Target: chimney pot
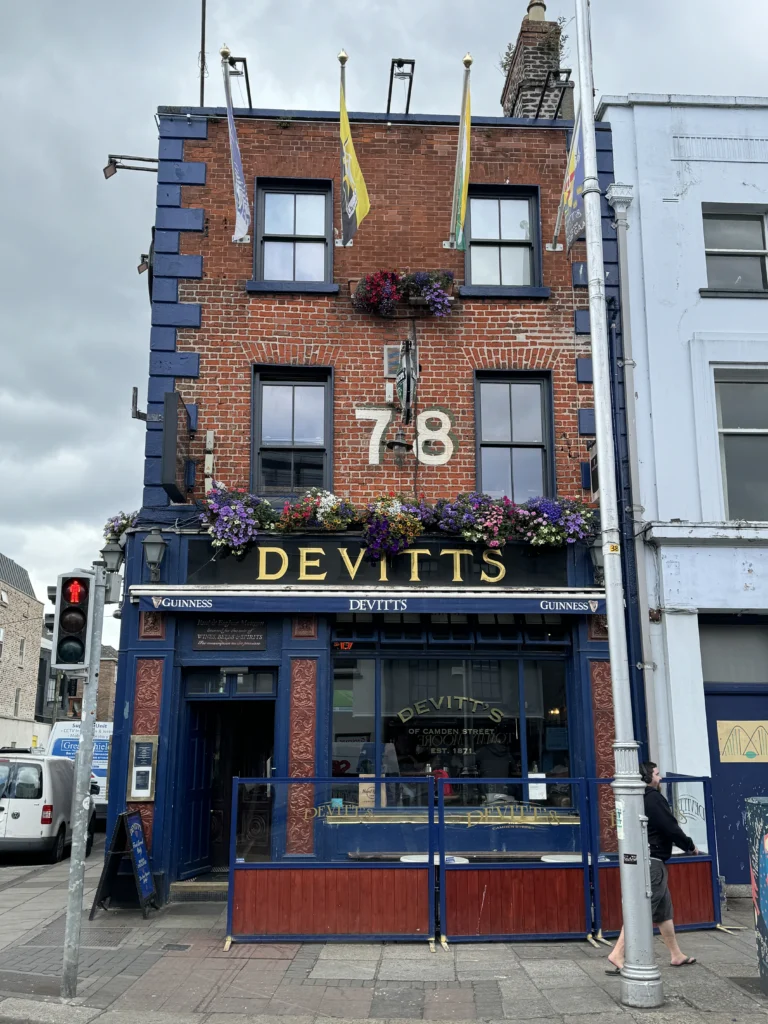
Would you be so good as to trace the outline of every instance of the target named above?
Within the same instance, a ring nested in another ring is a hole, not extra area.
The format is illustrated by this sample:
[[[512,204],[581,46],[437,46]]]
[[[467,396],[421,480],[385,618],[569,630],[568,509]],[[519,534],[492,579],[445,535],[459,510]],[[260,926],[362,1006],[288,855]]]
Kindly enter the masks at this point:
[[[544,21],[546,13],[546,5],[544,0],[530,0],[527,10],[527,17],[533,21]]]

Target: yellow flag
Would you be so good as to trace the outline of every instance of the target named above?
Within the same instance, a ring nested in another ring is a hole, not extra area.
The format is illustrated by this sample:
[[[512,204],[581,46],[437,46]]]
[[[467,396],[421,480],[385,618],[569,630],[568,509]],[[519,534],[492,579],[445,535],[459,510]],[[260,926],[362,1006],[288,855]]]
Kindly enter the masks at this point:
[[[370,203],[364,178],[356,157],[351,135],[345,99],[344,88],[342,83],[340,95],[340,132],[342,175],[341,204],[342,212],[342,242],[346,245],[354,236],[360,224],[370,210]]]
[[[457,161],[455,186],[457,195],[456,220],[454,227],[455,232],[456,248],[464,250],[465,246],[465,239],[464,228],[467,204],[470,169],[470,136],[471,124],[469,83],[467,82],[465,106],[461,113],[459,136],[459,152]]]

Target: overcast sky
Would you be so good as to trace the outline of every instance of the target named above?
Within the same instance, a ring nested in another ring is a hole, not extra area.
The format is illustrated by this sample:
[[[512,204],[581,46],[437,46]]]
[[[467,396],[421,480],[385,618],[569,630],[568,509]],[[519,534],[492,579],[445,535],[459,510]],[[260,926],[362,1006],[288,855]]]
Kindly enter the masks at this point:
[[[0,45],[0,89],[4,98],[4,156],[1,166],[0,385],[0,551],[29,569],[39,599],[61,571],[90,564],[101,546],[101,528],[107,516],[141,504],[144,424],[130,419],[131,385],[137,385],[145,407],[150,315],[146,277],[136,274],[140,253],[147,249],[154,212],[154,175],[122,172],[106,182],[101,172],[109,152],[156,156],[155,111],[158,105],[196,105],[198,97],[199,4],[189,0],[133,0],[129,5],[80,0],[31,0],[6,11]],[[384,111],[391,57],[416,58],[413,112],[458,113],[463,53],[473,53],[472,113],[496,116],[503,80],[496,63],[507,42],[515,39],[527,0],[357,0],[208,0],[206,103],[223,104],[218,49],[225,41],[236,55],[248,57],[254,106],[335,110],[338,98],[338,49],[348,51],[347,97],[350,110]],[[597,93],[660,92],[766,95],[764,48],[768,30],[766,0],[746,0],[730,7],[714,0],[594,0],[592,33]],[[547,16],[573,18],[573,0],[550,2]],[[576,63],[573,22],[567,26],[567,66]],[[104,642],[118,643],[118,622],[108,616]]]

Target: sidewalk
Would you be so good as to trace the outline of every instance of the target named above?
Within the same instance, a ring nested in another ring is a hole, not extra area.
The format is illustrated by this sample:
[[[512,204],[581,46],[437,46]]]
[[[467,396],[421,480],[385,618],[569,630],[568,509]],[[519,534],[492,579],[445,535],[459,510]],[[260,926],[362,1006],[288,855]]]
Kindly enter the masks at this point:
[[[16,1021],[115,1024],[330,1024],[342,1021],[399,1022],[422,1020],[460,1022],[529,1020],[539,1024],[630,1024],[639,1021],[680,1024],[768,1024],[768,998],[760,995],[750,901],[731,901],[725,924],[748,926],[742,933],[698,932],[681,935],[681,947],[700,962],[696,966],[679,969],[662,966],[667,1003],[661,1011],[629,1011],[618,1004],[619,980],[604,975],[606,947],[598,951],[585,942],[462,944],[431,952],[427,944],[289,944],[235,945],[225,954],[225,904],[185,904],[167,906],[144,921],[137,910],[100,911],[91,924],[84,913],[78,996],[71,1006],[59,1000],[68,863],[45,869],[12,869],[14,877],[0,870],[0,1022]],[[85,905],[89,909],[100,863],[96,857],[88,871]],[[664,965],[666,951],[658,940],[657,957]]]

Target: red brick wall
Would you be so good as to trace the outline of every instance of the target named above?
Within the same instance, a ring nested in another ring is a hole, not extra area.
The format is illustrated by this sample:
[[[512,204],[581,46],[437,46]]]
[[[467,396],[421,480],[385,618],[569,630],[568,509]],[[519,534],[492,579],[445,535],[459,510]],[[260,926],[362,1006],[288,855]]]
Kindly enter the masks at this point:
[[[205,429],[216,431],[216,477],[229,486],[249,487],[251,439],[251,364],[256,363],[334,366],[335,370],[334,490],[359,502],[390,490],[408,492],[413,488],[414,458],[399,471],[388,453],[378,466],[368,466],[368,446],[373,423],[355,420],[355,406],[384,405],[383,346],[401,341],[409,324],[358,313],[351,306],[347,282],[384,267],[399,270],[452,269],[462,283],[464,254],[443,250],[442,241],[448,237],[457,127],[353,124],[353,136],[372,204],[351,249],[334,249],[334,280],[342,285],[339,296],[248,295],[243,285],[252,277],[253,246],[231,243],[234,207],[225,121],[210,121],[207,141],[185,143],[185,159],[207,162],[207,186],[184,188],[185,205],[206,209],[206,231],[182,235],[182,252],[203,254],[204,279],[180,282],[180,300],[202,303],[202,328],[178,332],[178,349],[200,352],[200,378],[177,385],[185,400],[199,405],[199,426],[193,457],[202,460]],[[417,327],[421,376],[418,397],[419,410],[437,406],[450,412],[457,449],[446,466],[419,466],[417,489],[432,500],[476,487],[473,371],[480,368],[553,370],[557,485],[560,496],[581,496],[579,462],[586,458],[585,441],[578,436],[577,408],[592,405],[591,386],[575,383],[575,357],[589,354],[587,342],[573,334],[573,306],[586,304],[586,293],[572,290],[570,258],[584,259],[578,247],[570,256],[543,252],[543,284],[553,289],[549,301],[457,300],[448,319],[418,318]],[[564,130],[476,127],[472,133],[472,183],[540,185],[543,241],[551,240],[567,156]],[[238,130],[246,180],[259,176],[334,178],[334,223],[338,226],[339,124],[240,120]],[[397,424],[394,416],[385,439],[393,437]],[[198,493],[202,493],[202,468],[198,473]]]

